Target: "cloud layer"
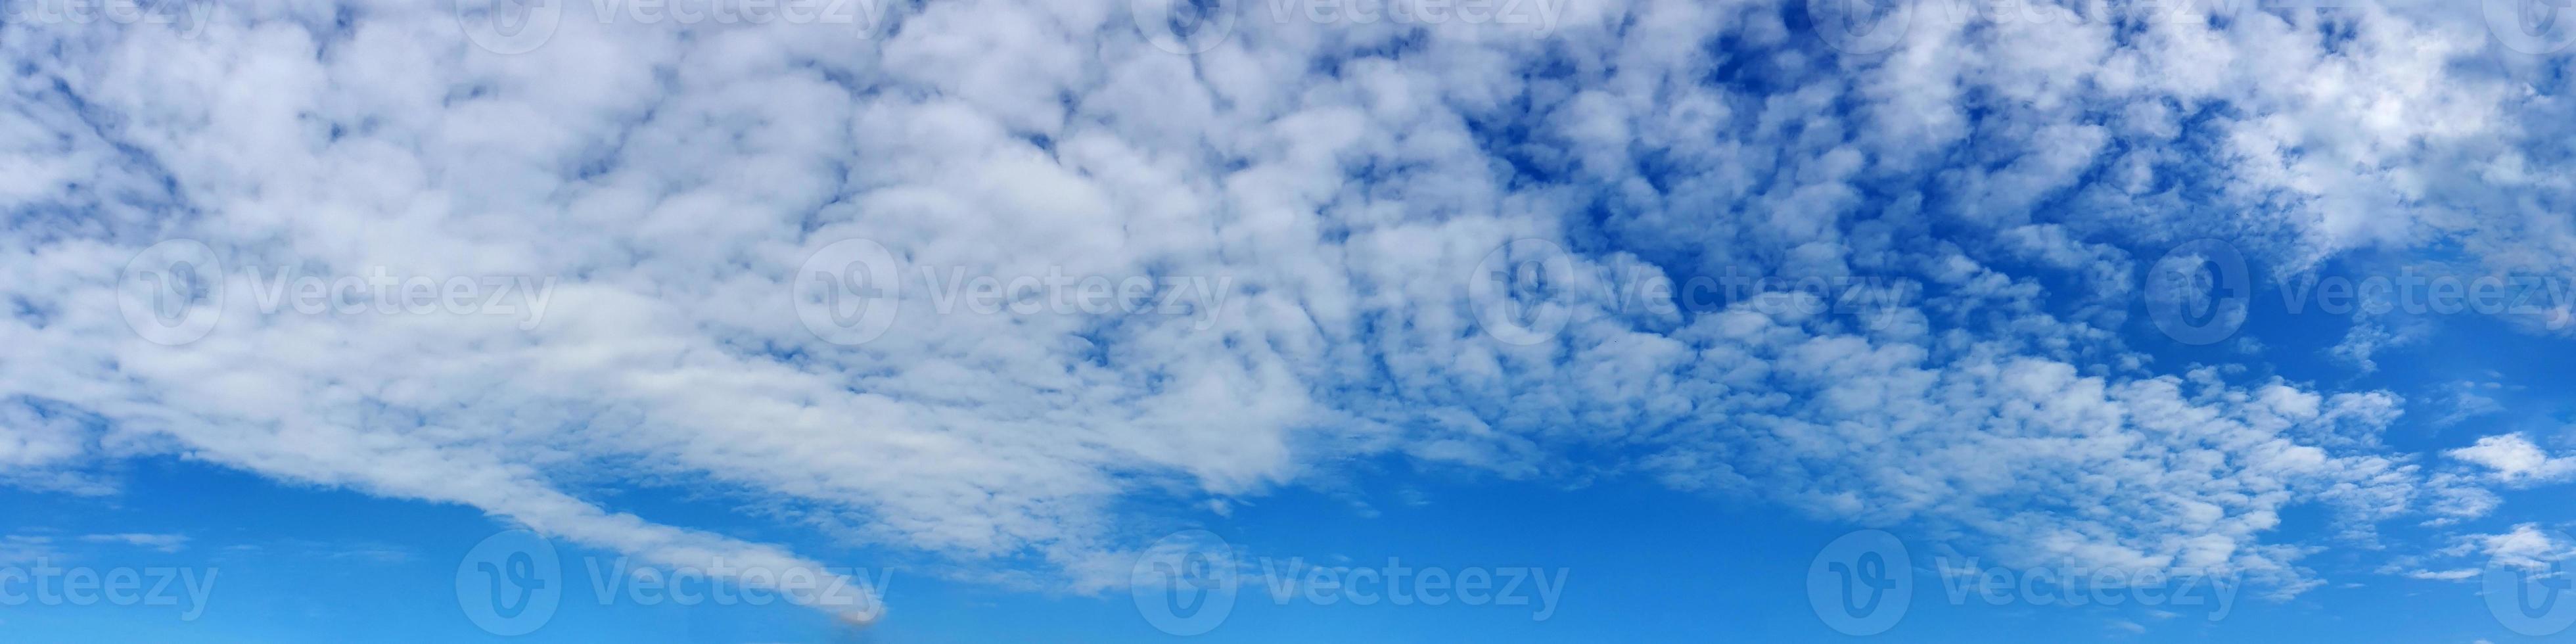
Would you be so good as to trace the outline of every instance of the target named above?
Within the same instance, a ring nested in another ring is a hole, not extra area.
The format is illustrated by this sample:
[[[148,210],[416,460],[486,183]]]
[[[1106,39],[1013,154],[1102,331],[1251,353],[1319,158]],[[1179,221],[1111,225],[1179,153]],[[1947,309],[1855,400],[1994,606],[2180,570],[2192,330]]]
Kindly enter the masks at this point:
[[[565,538],[682,565],[718,556],[804,566],[795,552],[620,511],[593,492],[616,481],[680,482],[774,505],[826,535],[976,561],[1033,555],[1077,589],[1114,584],[1140,497],[1218,503],[1325,476],[1346,459],[1386,457],[1515,477],[1640,476],[1685,489],[1760,496],[1834,518],[1935,525],[2021,561],[2244,570],[2292,593],[2315,582],[2295,564],[2309,547],[2267,539],[2291,503],[2326,503],[2354,539],[2382,520],[2479,516],[2495,505],[2475,484],[2379,444],[2401,399],[2155,359],[2133,314],[2146,262],[2185,240],[2217,236],[2274,266],[2307,267],[2352,253],[2442,248],[2463,267],[2565,274],[2576,238],[2553,210],[2567,192],[2555,64],[2499,48],[2477,14],[2429,4],[2241,12],[2196,22],[2118,16],[2034,23],[1922,11],[1882,53],[1839,51],[1795,4],[1567,0],[1533,23],[1315,20],[1248,6],[1222,35],[1189,39],[1119,3],[976,1],[899,6],[850,21],[688,22],[563,3],[551,29],[494,42],[486,15],[412,3],[273,2],[221,7],[182,27],[24,22],[0,26],[9,100],[0,103],[0,287],[15,309],[0,330],[0,473],[19,483],[99,490],[99,461],[170,452],[276,477],[475,507]],[[138,293],[218,293],[204,335],[169,344],[125,311]],[[832,287],[892,313],[860,339],[813,328]],[[1693,277],[1810,278],[1833,288],[1692,301]],[[472,307],[370,307],[411,284],[466,284]],[[211,258],[180,272],[135,258],[173,238],[201,242]],[[2452,456],[2504,471],[2530,454],[2483,441]],[[323,306],[296,309],[278,275],[321,276]],[[1092,281],[1147,284],[1127,306],[1084,299]],[[855,272],[824,249],[854,238],[884,250]]]

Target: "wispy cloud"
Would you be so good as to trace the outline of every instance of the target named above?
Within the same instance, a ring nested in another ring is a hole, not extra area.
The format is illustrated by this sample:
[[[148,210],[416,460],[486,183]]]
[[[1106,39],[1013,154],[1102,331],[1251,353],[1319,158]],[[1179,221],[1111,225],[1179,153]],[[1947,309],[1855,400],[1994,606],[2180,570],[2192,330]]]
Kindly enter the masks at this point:
[[[191,539],[187,536],[179,534],[139,533],[120,533],[116,534],[91,534],[80,537],[81,542],[119,544],[146,548],[163,552],[177,552],[185,548]]]

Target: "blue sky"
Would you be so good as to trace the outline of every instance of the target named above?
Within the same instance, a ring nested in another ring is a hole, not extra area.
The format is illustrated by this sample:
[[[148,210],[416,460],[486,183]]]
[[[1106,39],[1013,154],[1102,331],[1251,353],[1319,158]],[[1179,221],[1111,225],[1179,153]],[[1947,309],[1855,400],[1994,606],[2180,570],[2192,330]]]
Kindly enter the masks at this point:
[[[1407,486],[1431,502],[1391,507],[1372,517],[1353,512],[1349,497],[1285,492],[1224,526],[1242,544],[1311,559],[1400,557],[1424,565],[1545,565],[1570,571],[1561,612],[1536,622],[1525,607],[1280,605],[1260,590],[1238,600],[1238,612],[1210,634],[1181,639],[1155,630],[1138,615],[1127,594],[1092,597],[1009,591],[896,570],[886,597],[900,613],[860,634],[796,606],[636,606],[627,601],[567,600],[543,630],[508,639],[477,630],[458,607],[451,582],[459,557],[498,526],[467,509],[372,499],[344,492],[276,486],[238,475],[175,462],[136,463],[136,480],[238,500],[219,510],[181,498],[111,507],[13,493],[9,501],[32,518],[10,528],[37,534],[144,526],[225,526],[175,554],[111,548],[76,550],[66,559],[101,566],[202,566],[220,571],[202,618],[181,623],[181,606],[21,607],[7,624],[30,641],[172,638],[190,641],[593,641],[602,637],[660,642],[818,641],[955,642],[1046,640],[1089,641],[1300,641],[1327,637],[1416,642],[1462,637],[1502,641],[1689,640],[1745,637],[1779,641],[1849,641],[1817,621],[1803,593],[1807,558],[1849,528],[1770,509],[1718,502],[1630,483],[1579,489],[1466,481]],[[2362,641],[2510,640],[2469,590],[2456,583],[2375,578],[2364,561],[2320,568],[2366,582],[2361,587],[2320,589],[2289,603],[2249,599],[2215,623],[2202,612],[2158,620],[2139,607],[1992,606],[1975,597],[1954,605],[1936,582],[1922,579],[1916,604],[1885,638],[1906,641],[1984,641],[1997,632],[2047,632],[2082,641],[2273,641],[2311,638]],[[567,548],[566,577],[578,597],[595,597],[581,556],[613,561],[615,553]],[[2154,624],[2150,633],[2131,635],[2107,625],[2115,619]],[[816,544],[817,551],[878,562],[880,555]],[[1370,496],[1394,496],[1374,482]]]
[[[2531,3],[2100,3],[1509,1],[578,1],[85,3],[0,1],[0,508],[0,629],[11,641],[442,641],[899,642],[1655,641],[2332,641],[2482,644],[2568,638],[2576,606],[2547,603],[2575,554],[2576,406],[2562,399],[2576,317],[2568,20]]]

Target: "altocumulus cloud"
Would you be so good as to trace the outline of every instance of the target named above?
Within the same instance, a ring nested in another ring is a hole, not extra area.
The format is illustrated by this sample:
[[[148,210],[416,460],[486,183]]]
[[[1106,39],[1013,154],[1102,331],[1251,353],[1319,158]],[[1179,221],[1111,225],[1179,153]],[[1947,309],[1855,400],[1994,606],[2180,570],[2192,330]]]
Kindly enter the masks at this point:
[[[523,54],[479,47],[445,3],[230,2],[189,26],[23,22],[0,26],[8,100],[0,102],[0,294],[0,480],[24,486],[112,494],[105,461],[174,453],[276,478],[475,507],[548,534],[673,565],[813,566],[794,552],[620,511],[585,486],[619,478],[690,482],[782,500],[821,533],[977,561],[1036,557],[1048,582],[1087,592],[1122,584],[1137,496],[1220,501],[1298,484],[1354,457],[1386,457],[1528,479],[1610,472],[1713,493],[1754,495],[1829,517],[1938,524],[2016,565],[2169,566],[2242,572],[2287,595],[2321,583],[2296,565],[2308,546],[2266,540],[2293,501],[2324,501],[2352,540],[2387,520],[2457,521],[2495,507],[2475,475],[2380,446],[2401,399],[2152,360],[2129,313],[2143,265],[2184,240],[2222,236],[2275,266],[2310,266],[2357,250],[2450,247],[2468,270],[2568,274],[2576,235],[2564,219],[2570,112],[2549,59],[2498,46],[2474,9],[2407,4],[2245,11],[2218,19],[2009,24],[1917,19],[1881,52],[1848,53],[1813,35],[1800,3],[1568,0],[1545,25],[1239,20],[1178,54],[1124,2],[908,3],[856,24],[633,23],[568,13]],[[552,280],[541,322],[434,307],[325,316],[261,309],[243,269],[493,283]],[[946,308],[919,275],[1129,277],[1212,288],[1183,315],[1080,306],[1006,315]],[[1888,304],[1865,317],[1748,302],[1680,312],[1626,302],[1615,283],[1729,272],[1787,276],[1878,276]],[[873,241],[897,282],[872,294],[893,311],[863,342],[833,342],[801,322],[799,273],[818,251],[849,238]],[[201,337],[146,338],[119,308],[134,258],[165,240],[194,240],[222,270],[163,276],[214,298]],[[1552,328],[1503,340],[1479,319],[1486,258],[1502,248],[1562,248],[1532,308]],[[2514,474],[2534,451],[2484,442],[2457,458]]]

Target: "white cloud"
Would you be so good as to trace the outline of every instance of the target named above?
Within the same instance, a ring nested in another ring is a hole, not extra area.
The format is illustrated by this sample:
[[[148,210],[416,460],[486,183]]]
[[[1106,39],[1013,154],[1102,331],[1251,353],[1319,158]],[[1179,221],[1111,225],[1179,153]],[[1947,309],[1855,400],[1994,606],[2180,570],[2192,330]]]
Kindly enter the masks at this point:
[[[115,533],[83,535],[80,539],[85,542],[120,544],[157,550],[163,552],[176,552],[185,548],[191,538],[182,534],[156,533]]]
[[[1791,28],[1778,3],[1571,3],[1541,39],[1502,27],[1243,22],[1225,43],[1192,58],[1155,49],[1117,3],[995,1],[907,6],[867,38],[806,24],[683,28],[567,19],[541,48],[511,57],[475,49],[441,5],[311,2],[235,9],[188,38],[150,29],[0,27],[0,49],[15,61],[0,114],[0,291],[16,306],[0,338],[0,470],[62,472],[131,454],[172,453],[289,480],[471,507],[566,538],[679,566],[713,559],[804,564],[799,554],[612,508],[599,484],[628,478],[726,491],[837,537],[975,560],[1035,555],[1080,590],[1113,585],[1134,539],[1122,500],[1171,497],[1202,508],[1315,478],[1347,459],[1397,456],[1521,477],[1621,471],[1686,488],[1751,492],[1840,520],[1937,524],[2022,562],[2229,568],[2300,589],[2303,547],[2268,540],[2290,504],[2321,500],[2353,537],[2394,516],[2471,517],[2495,507],[2467,482],[2438,483],[2376,438],[2396,417],[2396,397],[2157,362],[2123,342],[2132,262],[2192,236],[2223,236],[2293,266],[2364,248],[2454,240],[2494,266],[2575,269],[2512,239],[2573,239],[2534,201],[2513,221],[2469,221],[2496,191],[2451,189],[2474,171],[2556,195],[2555,169],[2518,148],[2553,145],[2551,112],[2509,79],[2454,72],[2486,46],[2475,26],[2403,8],[2357,7],[2331,27],[2256,11],[2220,32],[2182,23],[1972,29],[1926,22],[1884,58],[1841,57]],[[543,315],[266,313],[243,269],[553,279]],[[226,263],[225,310],[210,335],[176,348],[138,338],[118,312],[119,272],[147,245],[177,237],[205,242]],[[1056,276],[1189,278],[1215,289],[1185,314],[970,313],[945,305],[950,276]],[[827,343],[799,323],[796,285],[812,253],[849,237],[881,243],[905,280],[890,329],[857,347]],[[1625,276],[1732,271],[1774,276],[1873,277],[1865,317],[1734,302],[1676,315],[1596,295]],[[1573,248],[1564,333],[1527,346],[1493,341],[1465,293],[1483,258],[1518,238]],[[2359,364],[2397,338],[2356,332]],[[2091,297],[2069,309],[2050,295],[2070,287]]]
[[[2416,570],[2408,572],[2407,576],[2415,579],[2449,581],[2464,581],[2478,577],[2482,574],[2482,570],[2473,568],[2465,569],[2441,570]]]
[[[2550,455],[2519,434],[2505,434],[2481,438],[2470,446],[2443,452],[2448,457],[2482,466],[2490,470],[2492,476],[2504,482],[2522,484],[2556,482],[2576,475],[2576,457]]]
[[[0,535],[0,564],[18,565],[61,556],[61,552],[56,546],[52,537],[39,535]]]
[[[2451,552],[2486,557],[2488,566],[2510,566],[2535,570],[2547,567],[2550,562],[2565,560],[2576,556],[2576,543],[2570,543],[2532,523],[2516,524],[2511,531],[2499,534],[2475,534],[2463,536]]]

